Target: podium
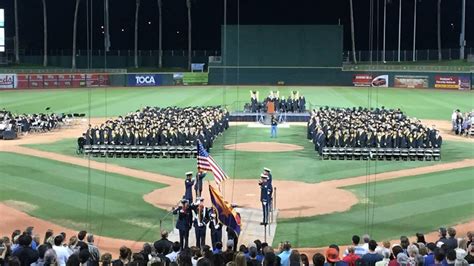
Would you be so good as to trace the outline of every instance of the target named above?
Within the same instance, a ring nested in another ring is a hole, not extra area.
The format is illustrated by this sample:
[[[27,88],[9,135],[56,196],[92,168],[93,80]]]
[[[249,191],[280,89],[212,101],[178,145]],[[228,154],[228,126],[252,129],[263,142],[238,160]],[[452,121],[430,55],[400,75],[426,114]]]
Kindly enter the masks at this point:
[[[275,113],[275,107],[274,102],[270,101],[268,101],[267,104],[267,112],[268,114],[272,114]]]

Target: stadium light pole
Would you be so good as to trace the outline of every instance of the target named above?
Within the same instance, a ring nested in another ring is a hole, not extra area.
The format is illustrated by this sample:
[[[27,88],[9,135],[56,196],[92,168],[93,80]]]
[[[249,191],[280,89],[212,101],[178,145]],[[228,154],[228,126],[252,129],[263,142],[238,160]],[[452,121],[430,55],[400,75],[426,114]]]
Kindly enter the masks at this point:
[[[401,27],[402,9],[402,0],[399,0],[399,21],[398,38],[398,62],[401,62]]]
[[[413,38],[413,50],[412,61],[415,62],[416,60],[416,36],[417,18],[417,1],[419,0],[414,0],[414,21]]]
[[[462,61],[465,57],[465,43],[466,45],[465,36],[465,25],[466,7],[466,0],[462,0],[462,18],[461,25],[460,44],[460,58]]]
[[[386,63],[386,18],[387,4],[387,0],[384,0],[384,10],[383,33],[383,62]]]

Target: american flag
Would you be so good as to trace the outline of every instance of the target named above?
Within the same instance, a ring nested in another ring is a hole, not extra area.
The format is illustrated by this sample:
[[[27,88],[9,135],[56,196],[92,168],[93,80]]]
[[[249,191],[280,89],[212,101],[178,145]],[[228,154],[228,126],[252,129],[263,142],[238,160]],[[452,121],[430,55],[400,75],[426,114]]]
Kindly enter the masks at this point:
[[[203,171],[210,171],[213,173],[215,180],[216,184],[220,185],[220,183],[228,178],[224,171],[223,171],[215,161],[204,148],[201,142],[199,141],[198,140],[197,147],[197,166],[198,170]]]

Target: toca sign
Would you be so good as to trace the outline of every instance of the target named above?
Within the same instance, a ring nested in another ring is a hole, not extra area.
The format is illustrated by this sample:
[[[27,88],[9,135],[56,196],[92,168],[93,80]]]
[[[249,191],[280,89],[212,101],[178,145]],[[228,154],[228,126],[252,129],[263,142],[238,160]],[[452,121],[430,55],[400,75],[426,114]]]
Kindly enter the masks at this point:
[[[157,86],[162,85],[162,76],[159,74],[129,74],[127,80],[127,85],[130,86],[134,87],[151,86]]]

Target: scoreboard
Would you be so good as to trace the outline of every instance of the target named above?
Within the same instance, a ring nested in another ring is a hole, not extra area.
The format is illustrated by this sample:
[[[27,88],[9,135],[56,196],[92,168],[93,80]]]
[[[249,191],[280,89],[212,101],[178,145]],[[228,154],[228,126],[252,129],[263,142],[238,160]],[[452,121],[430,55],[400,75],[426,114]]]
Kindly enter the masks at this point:
[[[0,52],[5,52],[5,30],[4,26],[5,24],[4,13],[4,9],[0,9]]]

